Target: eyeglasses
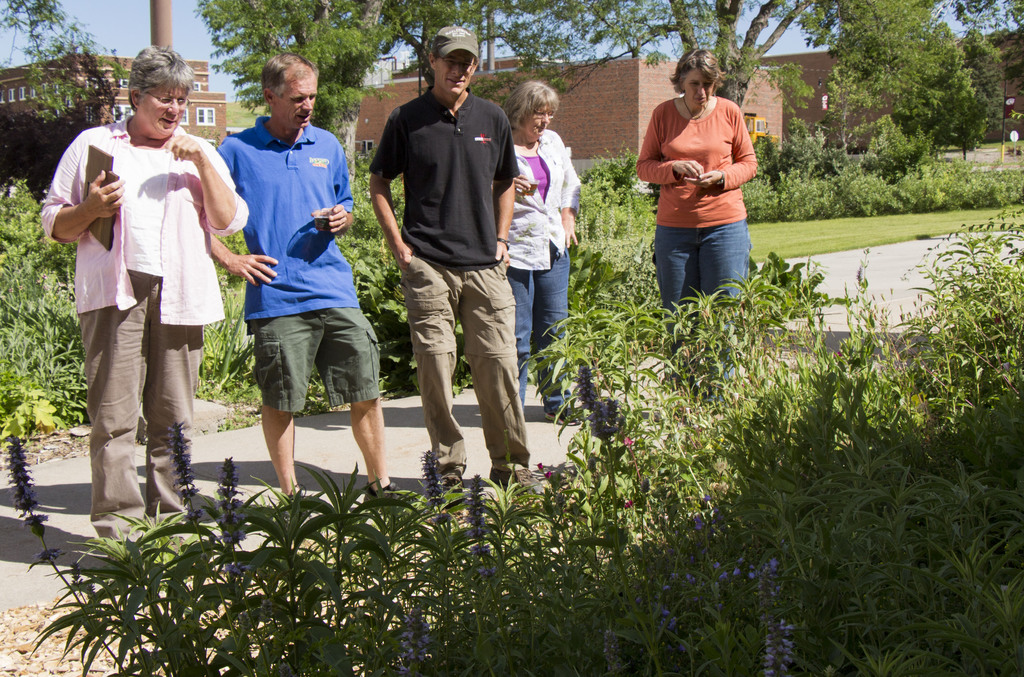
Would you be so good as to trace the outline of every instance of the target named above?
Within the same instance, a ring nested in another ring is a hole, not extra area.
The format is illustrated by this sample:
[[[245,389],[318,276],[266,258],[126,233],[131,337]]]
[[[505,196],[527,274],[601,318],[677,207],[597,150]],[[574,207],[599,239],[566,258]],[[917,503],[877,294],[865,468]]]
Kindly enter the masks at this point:
[[[472,69],[476,66],[476,61],[470,61],[468,62],[446,57],[441,59],[443,60],[448,68],[456,71],[463,70],[468,71]]]
[[[186,97],[159,97],[149,92],[144,92],[157,101],[161,105],[168,108],[176,103],[180,109],[188,106],[190,100]]]
[[[549,121],[554,119],[555,116],[553,112],[547,111],[533,111],[533,118],[540,119],[547,118]]]

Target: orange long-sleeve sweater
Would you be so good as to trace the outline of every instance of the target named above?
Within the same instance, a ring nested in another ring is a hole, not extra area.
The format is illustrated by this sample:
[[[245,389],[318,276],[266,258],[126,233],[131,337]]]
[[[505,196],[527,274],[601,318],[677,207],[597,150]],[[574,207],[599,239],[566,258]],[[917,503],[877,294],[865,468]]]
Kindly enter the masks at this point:
[[[678,112],[673,99],[662,103],[653,112],[637,162],[637,173],[642,180],[661,185],[657,216],[657,224],[672,227],[707,227],[732,223],[746,218],[747,213],[739,187],[754,177],[757,169],[756,157],[739,107],[732,101],[719,97],[715,108],[707,117],[697,120],[686,119]],[[701,188],[677,178],[672,169],[674,160],[693,160],[700,164],[705,172],[722,171],[725,175],[724,187]]]

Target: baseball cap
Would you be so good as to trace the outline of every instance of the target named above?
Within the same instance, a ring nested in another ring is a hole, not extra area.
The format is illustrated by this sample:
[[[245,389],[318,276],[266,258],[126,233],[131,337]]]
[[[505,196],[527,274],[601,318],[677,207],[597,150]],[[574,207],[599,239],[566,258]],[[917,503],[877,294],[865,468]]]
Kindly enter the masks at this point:
[[[433,42],[433,52],[441,57],[445,57],[455,50],[464,50],[472,54],[474,58],[479,59],[479,50],[476,35],[471,31],[465,28],[457,26],[447,26],[439,30]]]

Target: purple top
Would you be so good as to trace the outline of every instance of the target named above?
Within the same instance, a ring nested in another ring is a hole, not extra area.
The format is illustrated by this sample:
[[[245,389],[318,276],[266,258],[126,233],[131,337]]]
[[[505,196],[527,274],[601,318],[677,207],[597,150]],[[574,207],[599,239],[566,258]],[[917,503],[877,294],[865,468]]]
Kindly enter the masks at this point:
[[[534,177],[538,182],[538,189],[542,201],[546,201],[548,189],[550,182],[550,173],[546,163],[540,156],[527,156],[525,158],[530,167]]]

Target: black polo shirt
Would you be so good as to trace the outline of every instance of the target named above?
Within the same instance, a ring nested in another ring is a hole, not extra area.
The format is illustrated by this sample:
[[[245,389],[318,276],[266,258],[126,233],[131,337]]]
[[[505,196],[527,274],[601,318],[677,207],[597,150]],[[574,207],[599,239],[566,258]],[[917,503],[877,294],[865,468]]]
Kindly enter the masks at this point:
[[[494,266],[497,237],[492,195],[492,181],[513,179],[519,172],[509,122],[497,105],[469,94],[455,116],[428,91],[424,95],[393,110],[386,125],[369,171],[390,181],[402,174],[405,188],[405,208],[401,236],[418,257],[442,266],[459,270],[476,270]]]

